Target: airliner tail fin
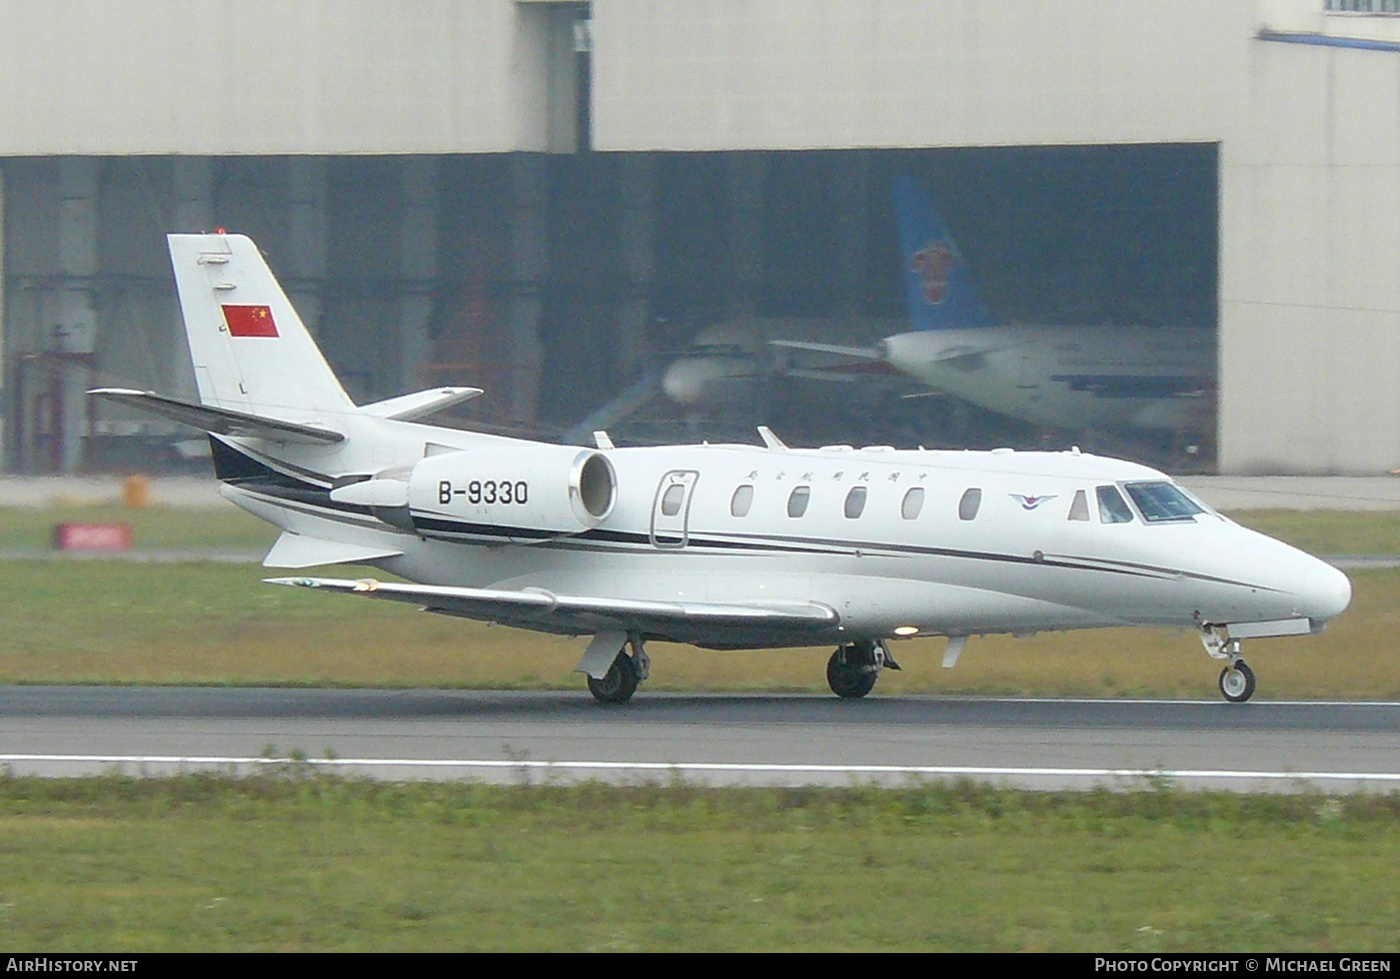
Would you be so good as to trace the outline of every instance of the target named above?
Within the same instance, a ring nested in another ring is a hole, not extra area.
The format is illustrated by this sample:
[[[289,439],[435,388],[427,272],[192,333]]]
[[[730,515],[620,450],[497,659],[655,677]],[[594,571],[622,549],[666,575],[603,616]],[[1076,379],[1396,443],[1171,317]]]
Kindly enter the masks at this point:
[[[894,184],[895,206],[904,266],[903,271],[909,312],[914,330],[962,329],[990,326],[995,324],[979,297],[968,265],[926,191],[911,178],[899,177]]]

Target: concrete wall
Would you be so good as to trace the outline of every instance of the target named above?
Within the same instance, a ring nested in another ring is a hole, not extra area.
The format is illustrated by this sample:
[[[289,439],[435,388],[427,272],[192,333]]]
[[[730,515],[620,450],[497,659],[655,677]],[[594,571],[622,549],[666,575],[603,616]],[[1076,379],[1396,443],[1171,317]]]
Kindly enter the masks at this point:
[[[1400,41],[1400,19],[1324,13],[1322,0],[1134,0],[592,0],[592,147],[604,150],[730,150],[1183,142],[1220,143],[1220,458],[1222,470],[1372,472],[1400,465],[1400,267],[1400,52],[1306,45],[1259,39],[1260,30]],[[100,322],[143,324],[150,337],[113,348],[101,334],[87,346],[128,373],[180,391],[183,378],[160,235],[211,219],[258,234],[313,301],[318,280],[351,256],[326,253],[329,242],[400,241],[412,215],[436,206],[390,165],[386,184],[340,198],[360,217],[326,229],[334,211],[284,156],[327,159],[345,155],[460,155],[572,150],[587,134],[574,133],[571,24],[580,7],[546,0],[163,0],[0,0],[0,170],[4,171],[5,348],[43,349],[42,332],[73,318],[63,304],[96,302]],[[514,253],[552,231],[542,225],[537,160],[524,155],[490,185],[507,202],[483,239]],[[524,282],[506,320],[526,350],[539,326],[537,269],[518,257],[492,276]],[[331,317],[329,341],[349,323],[407,316],[421,333],[422,311],[364,296]],[[391,338],[390,374],[401,383],[416,339]],[[372,373],[383,366],[359,331],[345,356]],[[405,253],[382,261],[417,283],[428,268]],[[639,251],[626,259],[637,281],[651,275]],[[96,183],[84,176],[80,159],[96,160]],[[119,160],[155,156],[144,170]],[[217,177],[196,173],[218,158]],[[134,239],[158,244],[123,250]]]
[[[1383,472],[1400,466],[1400,266],[1394,259],[1400,252],[1400,52],[1257,40],[1250,43],[1249,102],[1244,123],[1222,149],[1220,466],[1223,472]]]
[[[370,0],[97,0],[0,0],[0,156],[66,154],[445,153],[545,149],[546,121],[542,113],[524,111],[537,100],[536,78],[546,78],[547,64],[521,6],[504,0],[414,0],[397,4]]]
[[[1095,0],[867,0],[593,0],[595,146],[604,149],[731,149],[1217,141],[1237,112],[1249,37],[1258,22],[1249,4],[1214,0],[1143,0],[1110,4]]]

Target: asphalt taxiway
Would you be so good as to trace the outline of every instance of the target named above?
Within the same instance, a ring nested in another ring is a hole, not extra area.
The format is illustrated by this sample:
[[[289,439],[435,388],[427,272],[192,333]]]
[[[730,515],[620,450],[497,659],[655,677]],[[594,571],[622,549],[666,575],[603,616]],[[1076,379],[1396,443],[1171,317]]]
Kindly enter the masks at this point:
[[[1038,789],[1172,785],[1245,791],[1392,791],[1400,788],[1400,703],[1225,702],[898,697],[849,702],[809,695],[686,695],[643,692],[622,708],[596,705],[585,692],[517,692],[98,687],[0,687],[0,763],[16,774],[62,776],[117,771],[142,775],[204,770],[244,773],[271,765],[303,764],[350,777],[397,779],[476,779],[499,782],[602,780],[720,785],[896,785],[918,780],[969,778]]]

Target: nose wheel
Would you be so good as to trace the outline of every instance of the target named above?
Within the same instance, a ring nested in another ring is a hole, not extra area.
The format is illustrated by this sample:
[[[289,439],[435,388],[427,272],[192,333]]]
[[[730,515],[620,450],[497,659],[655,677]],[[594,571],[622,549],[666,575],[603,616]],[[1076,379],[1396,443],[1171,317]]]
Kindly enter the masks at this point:
[[[1242,703],[1250,699],[1255,690],[1256,680],[1254,672],[1243,659],[1238,659],[1221,670],[1218,683],[1220,691],[1224,698],[1231,703]]]
[[[1241,640],[1231,639],[1221,626],[1203,626],[1200,632],[1201,640],[1208,654],[1213,658],[1228,661],[1219,676],[1218,685],[1222,695],[1229,703],[1243,703],[1250,699],[1256,688],[1255,673],[1241,657]]]

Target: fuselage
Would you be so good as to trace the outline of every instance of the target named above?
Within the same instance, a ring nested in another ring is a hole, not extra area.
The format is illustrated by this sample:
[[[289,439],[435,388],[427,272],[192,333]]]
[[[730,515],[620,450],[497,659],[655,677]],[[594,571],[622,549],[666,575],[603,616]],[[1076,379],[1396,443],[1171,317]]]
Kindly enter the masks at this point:
[[[711,646],[773,646],[926,634],[959,635],[1130,625],[1195,627],[1299,619],[1315,630],[1347,606],[1351,589],[1344,575],[1315,558],[1237,525],[1183,494],[1165,475],[1144,466],[1077,453],[912,451],[883,448],[768,449],[750,446],[710,445],[595,450],[541,444],[401,423],[375,422],[395,427],[405,456],[408,507],[393,526],[369,507],[339,504],[312,481],[292,495],[265,479],[236,478],[227,492],[234,502],[294,533],[392,548],[400,554],[374,563],[394,573],[427,584],[547,591],[646,601],[817,603],[833,608],[840,622],[826,635],[678,629],[662,638]],[[565,481],[548,474],[585,455],[605,457],[616,491],[603,520],[570,524]],[[366,468],[337,446],[324,448],[321,465],[278,478],[329,477]],[[1136,496],[1167,498],[1166,512],[1146,513]],[[425,442],[443,451],[424,459]]]
[[[1215,380],[1215,343],[1212,331],[1192,328],[1164,329],[1141,327],[1033,326],[1018,325],[908,332],[887,337],[877,345],[889,365],[931,386],[986,409],[1042,425],[1070,429],[1129,429],[1202,430],[1208,425]]]

